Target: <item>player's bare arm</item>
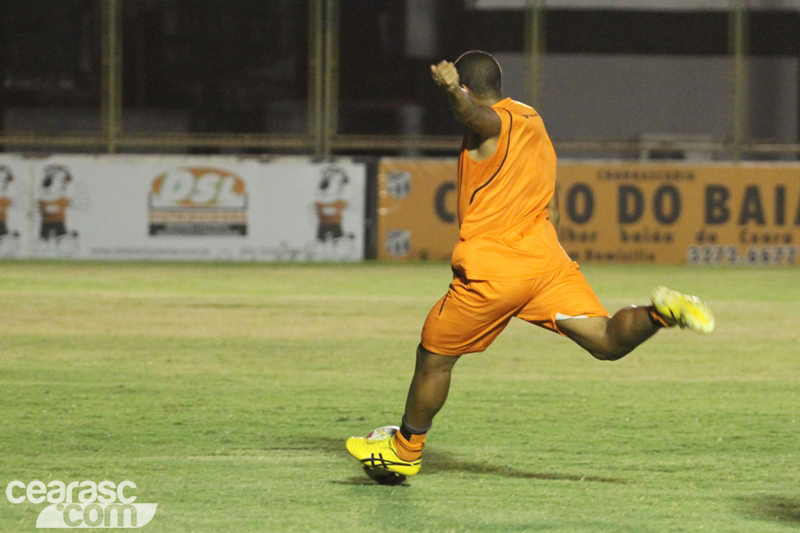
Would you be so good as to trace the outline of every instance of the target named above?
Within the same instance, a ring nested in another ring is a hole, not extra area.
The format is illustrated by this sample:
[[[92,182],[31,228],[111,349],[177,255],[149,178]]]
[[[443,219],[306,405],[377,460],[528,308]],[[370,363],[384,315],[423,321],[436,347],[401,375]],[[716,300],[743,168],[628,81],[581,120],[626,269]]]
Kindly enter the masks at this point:
[[[437,65],[431,65],[431,71],[434,82],[445,91],[448,96],[453,113],[458,121],[477,133],[484,139],[490,138],[499,135],[502,125],[499,115],[489,106],[475,102],[468,89],[460,85],[458,73],[454,64],[446,61],[442,61]]]

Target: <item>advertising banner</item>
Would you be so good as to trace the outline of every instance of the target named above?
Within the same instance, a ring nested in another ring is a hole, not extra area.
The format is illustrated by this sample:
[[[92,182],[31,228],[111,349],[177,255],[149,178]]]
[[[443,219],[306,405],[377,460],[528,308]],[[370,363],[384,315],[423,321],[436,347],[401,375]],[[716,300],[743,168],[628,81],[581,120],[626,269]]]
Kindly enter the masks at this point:
[[[379,207],[378,258],[388,260],[428,259],[448,260],[458,237],[457,216],[456,159],[429,159],[419,160],[397,159],[382,159],[378,167]]]
[[[24,227],[18,231],[22,240],[28,239],[28,247],[20,246],[21,257],[87,259],[313,261],[350,261],[363,259],[366,165],[353,163],[319,164],[289,159],[266,162],[228,157],[122,156],[55,156],[23,162],[20,171],[23,196],[28,198],[26,222],[11,219],[11,207],[23,201],[11,200],[6,210],[7,226]],[[9,168],[17,160],[3,158]]]
[[[561,216],[559,234],[563,246],[572,258],[580,262],[603,262],[794,265],[799,263],[798,246],[800,239],[800,166],[790,164],[580,163],[562,162],[557,166]],[[457,239],[456,204],[456,160],[398,160],[386,160],[380,164],[379,258],[387,259],[448,259]]]
[[[688,164],[561,164],[559,168],[561,214],[560,241],[571,257],[580,262],[688,263],[695,264],[798,264],[798,243],[800,239],[800,166],[781,164],[692,165]]]
[[[29,215],[31,207],[30,202],[30,186],[31,164],[21,157],[5,156],[0,159],[0,259],[23,257],[29,253],[30,233]]]

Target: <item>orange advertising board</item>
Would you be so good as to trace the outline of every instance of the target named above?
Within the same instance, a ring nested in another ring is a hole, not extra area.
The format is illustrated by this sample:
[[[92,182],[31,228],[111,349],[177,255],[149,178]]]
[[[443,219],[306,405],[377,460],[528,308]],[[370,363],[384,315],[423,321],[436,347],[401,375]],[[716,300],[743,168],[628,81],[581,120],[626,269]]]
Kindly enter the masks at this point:
[[[428,259],[448,261],[458,237],[456,180],[457,164],[456,159],[382,159],[378,168],[379,197],[378,206],[378,258],[388,260]]]
[[[558,168],[561,219],[559,233],[562,245],[572,258],[582,263],[607,262],[718,264],[800,264],[798,245],[800,241],[800,165],[790,164],[589,163],[561,162]],[[456,208],[456,160],[383,160],[379,167],[379,259],[448,259],[457,239]]]
[[[722,165],[662,164],[632,164],[561,164],[558,174],[561,210],[560,241],[572,258],[580,262],[618,262],[716,264],[797,264],[800,238],[800,165],[735,164]]]

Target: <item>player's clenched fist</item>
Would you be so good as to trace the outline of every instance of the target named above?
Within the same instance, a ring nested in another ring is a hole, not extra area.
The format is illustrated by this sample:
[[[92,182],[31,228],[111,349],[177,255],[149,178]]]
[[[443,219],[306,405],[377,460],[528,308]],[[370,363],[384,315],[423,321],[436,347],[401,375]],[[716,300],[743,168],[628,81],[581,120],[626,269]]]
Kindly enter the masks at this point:
[[[434,82],[440,87],[451,92],[453,92],[460,88],[458,71],[452,62],[442,61],[437,65],[431,65],[431,71]]]

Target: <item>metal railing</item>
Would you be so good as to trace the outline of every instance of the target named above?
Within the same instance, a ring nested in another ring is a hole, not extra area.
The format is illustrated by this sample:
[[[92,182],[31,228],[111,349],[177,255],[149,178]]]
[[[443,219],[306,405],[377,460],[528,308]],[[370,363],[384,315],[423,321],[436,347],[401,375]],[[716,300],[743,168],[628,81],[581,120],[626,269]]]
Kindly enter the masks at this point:
[[[82,148],[113,153],[122,148],[151,149],[234,148],[300,152],[327,159],[341,152],[418,151],[452,153],[460,146],[458,137],[429,135],[344,135],[338,133],[339,11],[341,0],[309,0],[309,41],[308,116],[307,135],[258,133],[129,133],[122,130],[122,0],[100,0],[102,7],[102,48],[101,131],[97,133],[74,133],[48,134],[33,132],[0,134],[0,143],[5,145],[58,148]],[[748,11],[747,0],[732,0],[729,15],[729,49],[733,68],[730,83],[732,107],[729,139],[722,142],[679,140],[655,142],[651,141],[555,139],[554,143],[559,150],[584,153],[625,152],[640,153],[646,150],[681,150],[723,155],[737,161],[749,154],[800,155],[800,143],[763,143],[747,141],[747,31]],[[544,19],[546,11],[541,0],[528,0],[526,14],[525,53],[527,57],[525,78],[528,98],[533,104],[537,101],[541,84],[541,59],[544,55]]]

